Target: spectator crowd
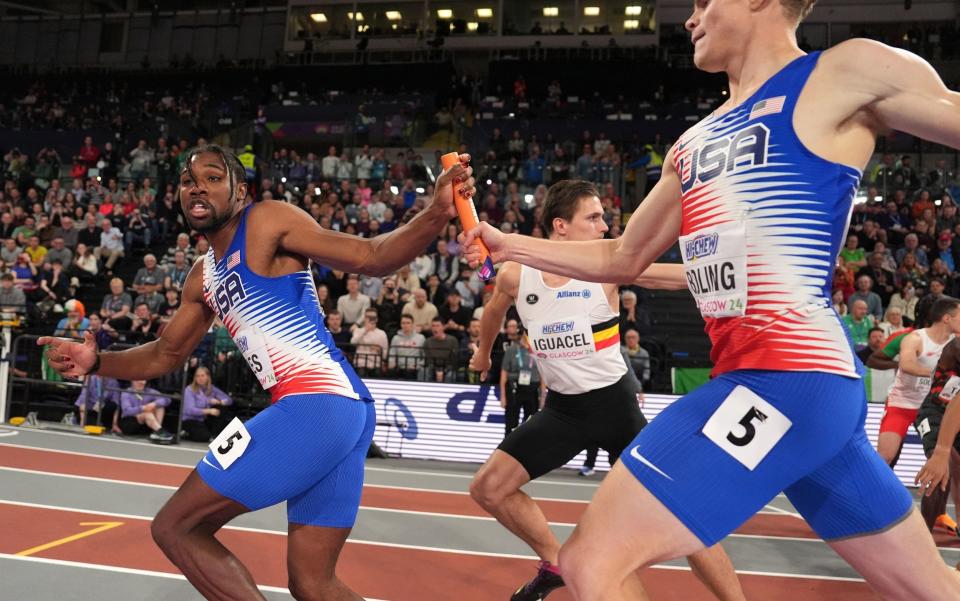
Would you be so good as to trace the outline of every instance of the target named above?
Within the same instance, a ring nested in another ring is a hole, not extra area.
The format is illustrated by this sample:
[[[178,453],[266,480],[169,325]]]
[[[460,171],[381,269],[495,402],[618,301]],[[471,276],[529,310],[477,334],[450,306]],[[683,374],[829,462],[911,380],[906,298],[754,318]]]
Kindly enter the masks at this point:
[[[155,339],[176,312],[183,283],[194,261],[208,251],[208,242],[187,227],[176,197],[177,176],[191,142],[161,138],[120,148],[87,136],[68,162],[48,148],[29,157],[15,148],[3,153],[0,210],[0,309],[39,330],[75,337],[90,329],[101,347],[140,344]],[[911,156],[884,155],[865,175],[833,279],[833,302],[860,350],[878,346],[885,335],[916,320],[917,305],[925,297],[960,294],[960,217],[957,213],[955,159],[938,158],[920,167]],[[419,257],[386,278],[348,274],[314,263],[312,270],[331,333],[362,375],[438,381],[479,381],[465,366],[479,338],[479,321],[491,289],[459,258],[458,226],[451,223]],[[485,148],[472,149],[479,190],[475,200],[480,218],[506,231],[542,238],[541,214],[549,184],[577,177],[596,183],[610,237],[617,237],[646,190],[658,180],[667,144],[660,140],[620,142],[584,130],[577,139],[557,140],[496,130]],[[365,145],[352,149],[333,146],[320,153],[281,148],[268,157],[254,157],[247,147],[251,200],[279,200],[299,206],[323,227],[366,238],[389,233],[422,209],[440,171],[440,152],[425,157],[412,149],[385,150]],[[232,391],[253,382],[224,328],[216,323],[192,359],[187,380]],[[640,341],[653,334],[642,291],[625,287],[621,304],[623,342],[639,379],[650,381],[650,362]],[[163,402],[147,399],[126,430],[147,428],[162,442]],[[198,410],[206,429],[191,428],[201,439],[217,430],[229,397],[205,392],[208,405]],[[159,390],[186,395],[184,381],[154,383]],[[518,341],[517,335],[505,332],[495,346],[499,351]],[[131,400],[115,425],[122,430],[134,407]],[[140,400],[152,398],[133,383],[134,396]],[[489,382],[500,382],[496,368]]]

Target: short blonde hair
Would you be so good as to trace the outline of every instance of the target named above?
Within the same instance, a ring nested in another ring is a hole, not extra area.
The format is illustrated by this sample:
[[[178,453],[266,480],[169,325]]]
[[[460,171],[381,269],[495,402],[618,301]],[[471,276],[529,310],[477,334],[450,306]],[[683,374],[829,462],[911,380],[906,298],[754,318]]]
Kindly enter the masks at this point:
[[[780,0],[783,8],[787,16],[796,20],[798,23],[804,20],[812,10],[817,0]]]

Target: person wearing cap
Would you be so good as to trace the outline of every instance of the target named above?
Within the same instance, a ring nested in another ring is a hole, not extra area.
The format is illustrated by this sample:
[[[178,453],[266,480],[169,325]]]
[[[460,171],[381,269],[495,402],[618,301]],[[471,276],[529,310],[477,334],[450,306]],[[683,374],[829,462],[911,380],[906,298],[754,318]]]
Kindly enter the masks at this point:
[[[936,256],[941,259],[948,270],[952,273],[957,271],[957,265],[960,264],[953,248],[953,235],[947,231],[943,231],[938,237],[937,241]]]
[[[73,338],[81,338],[84,331],[88,330],[90,326],[89,320],[85,315],[85,307],[81,301],[74,299],[70,299],[63,305],[67,312],[67,316],[58,321],[54,335]]]

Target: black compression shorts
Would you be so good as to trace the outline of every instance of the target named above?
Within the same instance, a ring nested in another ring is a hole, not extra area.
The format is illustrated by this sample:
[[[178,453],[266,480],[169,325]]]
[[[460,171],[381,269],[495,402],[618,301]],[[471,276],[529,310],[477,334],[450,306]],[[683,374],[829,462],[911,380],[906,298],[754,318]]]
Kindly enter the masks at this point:
[[[918,412],[915,422],[915,427],[920,434],[924,452],[928,458],[931,456],[936,446],[942,422],[946,409],[946,405],[930,400],[933,395],[929,395],[922,405]],[[960,452],[960,435],[954,440],[953,448]]]
[[[636,398],[637,390],[626,374],[621,380],[609,386],[577,395],[566,395],[549,391],[544,408],[514,430],[503,440],[498,449],[517,459],[525,469],[532,480],[566,464],[581,451],[587,448],[598,447],[608,451],[611,464],[617,460],[621,453],[647,423]]]

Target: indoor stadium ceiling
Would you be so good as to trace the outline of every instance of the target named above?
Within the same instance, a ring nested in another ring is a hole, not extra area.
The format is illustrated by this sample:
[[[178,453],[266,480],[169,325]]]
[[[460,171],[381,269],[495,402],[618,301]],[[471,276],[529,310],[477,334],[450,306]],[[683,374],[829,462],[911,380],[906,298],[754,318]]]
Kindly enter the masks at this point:
[[[30,0],[10,1],[0,0],[0,16],[37,15],[45,15],[49,16],[64,15],[142,12],[157,11],[181,11],[203,9],[230,8],[251,8],[267,6],[286,6],[286,0]]]

